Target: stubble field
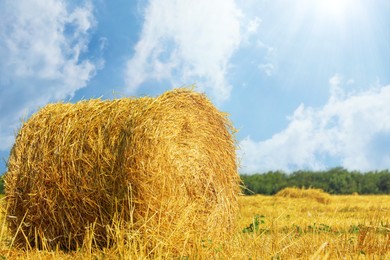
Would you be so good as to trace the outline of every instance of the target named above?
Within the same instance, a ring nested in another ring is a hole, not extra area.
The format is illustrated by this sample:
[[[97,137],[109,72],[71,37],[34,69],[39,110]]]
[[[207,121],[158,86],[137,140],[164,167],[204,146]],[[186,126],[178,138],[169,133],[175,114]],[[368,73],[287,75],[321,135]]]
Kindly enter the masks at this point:
[[[390,259],[390,196],[362,196],[358,195],[338,196],[331,196],[325,201],[319,200],[314,197],[294,198],[279,196],[243,196],[239,198],[240,210],[236,234],[228,241],[222,244],[215,244],[211,241],[199,240],[199,244],[191,249],[192,255],[177,255],[176,259],[301,259]],[[38,250],[34,249],[25,250],[12,247],[12,236],[8,233],[4,219],[4,213],[1,217],[0,250],[0,259],[141,259],[145,258],[164,259],[172,257],[172,252],[164,252],[164,247],[158,248],[151,254],[146,249],[146,245],[140,244],[142,240],[134,238],[132,242],[127,242],[126,234],[120,233],[117,243],[110,248],[100,249],[95,249],[87,243],[77,251],[70,252]]]

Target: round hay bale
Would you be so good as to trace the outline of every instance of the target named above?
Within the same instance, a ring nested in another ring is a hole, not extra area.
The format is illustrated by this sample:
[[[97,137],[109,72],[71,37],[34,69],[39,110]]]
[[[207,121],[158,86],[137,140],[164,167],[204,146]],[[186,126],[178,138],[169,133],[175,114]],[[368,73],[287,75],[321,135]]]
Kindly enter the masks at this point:
[[[75,104],[61,103],[47,105],[25,122],[19,131],[8,162],[8,171],[5,175],[6,199],[8,203],[6,214],[10,229],[14,235],[16,244],[49,248],[76,249],[82,246],[87,232],[93,232],[93,244],[99,247],[109,246],[111,240],[112,227],[123,224],[131,232],[139,234],[147,246],[152,248],[159,244],[180,250],[200,238],[220,242],[235,229],[235,218],[238,208],[237,197],[240,191],[240,180],[237,170],[235,143],[233,136],[234,130],[226,114],[219,112],[205,96],[187,89],[177,89],[165,93],[156,98],[125,98],[108,101],[98,100],[81,101]]]
[[[311,188],[307,189],[294,187],[288,187],[281,190],[275,194],[276,197],[293,198],[304,198],[313,199],[320,203],[325,204],[329,204],[331,201],[331,195],[325,192],[321,189]]]

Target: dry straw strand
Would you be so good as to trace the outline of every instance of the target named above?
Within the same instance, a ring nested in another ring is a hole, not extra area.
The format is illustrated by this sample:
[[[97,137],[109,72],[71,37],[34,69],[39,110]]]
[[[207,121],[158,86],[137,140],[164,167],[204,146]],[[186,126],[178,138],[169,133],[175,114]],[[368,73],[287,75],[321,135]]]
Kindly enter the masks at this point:
[[[240,191],[240,180],[237,169],[234,129],[226,114],[217,110],[205,95],[186,89],[176,89],[167,92],[156,98],[125,98],[107,101],[98,99],[82,101],[74,104],[58,103],[45,106],[24,123],[18,134],[8,162],[8,171],[5,176],[7,207],[7,219],[10,228],[15,234],[17,245],[42,247],[43,243],[49,248],[76,249],[82,245],[86,234],[93,227],[93,244],[99,247],[108,246],[116,238],[110,237],[111,231],[118,224],[141,237],[149,250],[160,246],[182,253],[200,239],[222,241],[235,230],[234,217],[238,211],[237,198]],[[19,225],[23,232],[17,232]]]

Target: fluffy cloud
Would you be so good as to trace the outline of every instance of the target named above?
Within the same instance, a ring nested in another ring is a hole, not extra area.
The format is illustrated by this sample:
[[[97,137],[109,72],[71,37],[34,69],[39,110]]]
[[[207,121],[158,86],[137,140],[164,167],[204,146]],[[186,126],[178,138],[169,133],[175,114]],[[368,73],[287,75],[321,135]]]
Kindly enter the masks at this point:
[[[363,92],[347,93],[342,88],[345,82],[338,74],[330,78],[330,96],[327,104],[320,108],[305,107],[302,103],[289,119],[289,124],[286,129],[264,141],[257,142],[248,136],[240,142],[242,163],[242,172],[260,172],[280,169],[288,171],[305,168],[314,169],[324,169],[327,160],[331,160],[348,169],[367,170],[390,168],[390,152],[389,147],[390,131],[390,86],[374,86]]]
[[[97,68],[95,62],[81,58],[81,54],[87,50],[89,31],[95,23],[91,5],[87,3],[82,6],[71,7],[67,6],[66,1],[44,0],[37,0],[29,1],[25,0],[15,1],[7,0],[0,3],[1,16],[0,29],[0,95],[2,99],[0,106],[0,150],[7,150],[13,142],[14,132],[19,124],[21,118],[26,116],[38,107],[54,100],[63,99],[73,95],[76,90],[85,86],[87,82],[94,74]]]
[[[188,0],[152,0],[145,11],[145,18],[140,39],[135,48],[135,55],[128,61],[125,73],[127,86],[130,93],[135,92],[141,84],[148,80],[168,80],[175,86],[197,82],[199,86],[211,90],[216,99],[225,100],[230,96],[231,86],[227,81],[226,76],[229,66],[229,59],[240,42],[240,13],[233,0],[217,0],[212,2],[205,0],[194,1]],[[258,25],[252,24],[253,29]]]
[[[258,17],[256,16],[255,18],[249,21],[247,28],[247,34],[253,34],[257,33],[258,29],[262,22],[262,20]]]

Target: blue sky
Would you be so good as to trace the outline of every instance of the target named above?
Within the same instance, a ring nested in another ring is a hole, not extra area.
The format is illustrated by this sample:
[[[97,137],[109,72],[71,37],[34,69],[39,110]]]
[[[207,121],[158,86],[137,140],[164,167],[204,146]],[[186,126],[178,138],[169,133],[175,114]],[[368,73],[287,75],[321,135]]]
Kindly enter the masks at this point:
[[[238,133],[240,172],[250,173],[274,170],[323,169],[338,166],[361,171],[390,169],[390,1],[386,0],[213,0],[197,0],[103,1],[5,0],[0,2],[0,133],[0,173],[5,171],[9,152],[22,119],[26,119],[44,105],[62,100],[74,102],[83,99],[102,97],[108,99],[127,96],[158,95],[172,88],[196,84],[198,91],[205,92],[219,109],[229,113]]]

